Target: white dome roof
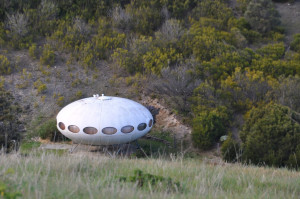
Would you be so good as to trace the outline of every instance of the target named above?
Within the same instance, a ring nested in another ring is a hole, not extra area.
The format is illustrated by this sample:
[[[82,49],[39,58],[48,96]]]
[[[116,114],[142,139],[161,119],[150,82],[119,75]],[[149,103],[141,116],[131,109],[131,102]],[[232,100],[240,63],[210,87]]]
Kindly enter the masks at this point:
[[[102,96],[94,95],[94,97],[87,98],[76,101],[63,108],[57,115],[57,126],[61,133],[67,137],[78,143],[97,145],[104,145],[119,144],[129,142],[139,138],[146,134],[152,128],[153,118],[148,109],[136,102],[128,99],[116,97]]]

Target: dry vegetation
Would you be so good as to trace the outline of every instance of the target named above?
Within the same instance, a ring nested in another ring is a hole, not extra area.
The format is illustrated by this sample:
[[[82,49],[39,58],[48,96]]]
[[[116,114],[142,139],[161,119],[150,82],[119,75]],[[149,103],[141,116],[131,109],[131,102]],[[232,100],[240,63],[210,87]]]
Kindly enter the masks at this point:
[[[0,190],[4,183],[6,188],[2,190],[2,194],[8,193],[9,191],[21,194],[23,198],[128,198],[298,198],[300,194],[300,173],[285,169],[277,169],[234,164],[209,164],[206,160],[186,159],[172,155],[168,158],[148,159],[111,158],[98,154],[77,153],[73,154],[67,154],[60,151],[48,152],[32,152],[24,158],[21,154],[1,155],[0,158],[1,163],[0,167],[1,183]],[[163,181],[153,185],[145,180],[145,184],[141,187],[138,182],[120,182],[120,176],[128,177],[132,176],[137,169],[149,174],[169,178],[174,182],[179,182],[179,185],[173,189],[167,189]]]

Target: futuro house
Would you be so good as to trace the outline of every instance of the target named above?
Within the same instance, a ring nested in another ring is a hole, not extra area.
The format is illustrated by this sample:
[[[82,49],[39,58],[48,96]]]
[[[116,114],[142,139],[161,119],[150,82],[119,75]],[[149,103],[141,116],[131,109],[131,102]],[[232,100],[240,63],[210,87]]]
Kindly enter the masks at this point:
[[[125,98],[105,96],[102,93],[102,96],[97,95],[76,101],[64,107],[57,115],[57,127],[61,133],[76,143],[95,145],[109,145],[126,143],[137,139],[148,133],[152,127],[153,123],[153,118],[149,110],[140,104],[134,101]]]

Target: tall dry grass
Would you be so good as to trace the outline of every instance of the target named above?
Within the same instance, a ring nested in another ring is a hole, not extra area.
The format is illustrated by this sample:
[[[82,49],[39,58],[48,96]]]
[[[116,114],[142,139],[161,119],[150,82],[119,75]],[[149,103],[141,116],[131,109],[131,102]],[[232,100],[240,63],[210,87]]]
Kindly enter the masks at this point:
[[[234,164],[209,164],[197,159],[171,158],[168,160],[162,158],[154,159],[141,159],[113,158],[98,154],[85,153],[61,154],[41,152],[37,153],[33,152],[26,156],[21,156],[20,154],[4,155],[0,155],[0,180],[13,190],[20,192],[23,198],[109,198],[300,198],[300,173],[298,172],[285,169],[263,168]],[[169,177],[174,181],[180,182],[181,190],[176,190],[170,191],[154,187],[149,184],[142,188],[136,183],[119,181],[119,176],[131,176],[135,169],[139,169],[146,173],[165,177]]]

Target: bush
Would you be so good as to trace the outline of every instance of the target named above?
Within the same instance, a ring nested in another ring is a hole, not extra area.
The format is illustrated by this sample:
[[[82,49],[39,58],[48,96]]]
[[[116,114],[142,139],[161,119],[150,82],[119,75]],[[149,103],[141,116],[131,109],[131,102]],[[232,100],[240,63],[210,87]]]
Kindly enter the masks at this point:
[[[66,138],[57,130],[56,123],[56,119],[51,119],[41,124],[37,129],[37,134],[43,139],[50,139],[52,141],[59,141],[66,140]]]
[[[300,34],[295,34],[293,37],[293,41],[291,43],[291,49],[299,53],[300,53]]]
[[[43,48],[42,54],[40,58],[40,62],[43,64],[50,65],[50,66],[54,64],[55,59],[55,55],[53,50],[49,44],[45,44]]]
[[[41,94],[46,92],[47,88],[46,84],[45,84],[40,80],[36,80],[38,81],[34,82],[34,86],[37,90],[37,94]]]
[[[0,54],[0,75],[9,74],[11,73],[11,64],[9,60],[8,60],[6,56]]]
[[[155,48],[151,51],[148,51],[143,57],[144,66],[147,72],[150,73],[158,75],[160,75],[162,69],[171,66],[175,63],[180,61],[182,57],[183,56],[179,53],[177,53],[175,49],[171,48],[168,49],[164,48]]]
[[[20,141],[21,137],[20,130],[21,132],[21,122],[20,122],[18,117],[22,110],[21,109],[18,104],[14,104],[13,101],[14,100],[13,96],[2,88],[0,88],[0,148],[4,147],[4,150],[8,152],[14,149],[17,149],[19,141]]]
[[[240,146],[240,144],[231,136],[233,135],[229,135],[222,145],[221,148],[222,157],[225,161],[230,162],[235,162],[240,160],[242,152]]]
[[[279,16],[280,16],[278,12],[275,8],[273,3],[272,0],[252,0],[247,7],[247,9],[244,16],[254,30],[256,30],[261,33],[266,33],[273,29],[280,24]]]
[[[295,117],[297,114],[287,107],[270,102],[270,103],[250,110],[249,115],[244,124],[243,129],[240,135],[241,139],[243,142],[243,153],[242,157],[245,162],[256,164],[265,164],[271,166],[284,167],[286,166],[295,168],[299,168],[300,156],[300,121],[299,117]]]
[[[32,57],[34,59],[38,58],[37,57],[37,45],[36,44],[32,44],[29,48],[29,53],[30,57]]]
[[[193,124],[192,139],[195,146],[201,149],[205,150],[210,148],[218,141],[221,136],[226,134],[227,132],[227,128],[229,125],[229,116],[226,107],[221,106],[213,110],[205,111],[204,111],[198,114],[193,120]]]

